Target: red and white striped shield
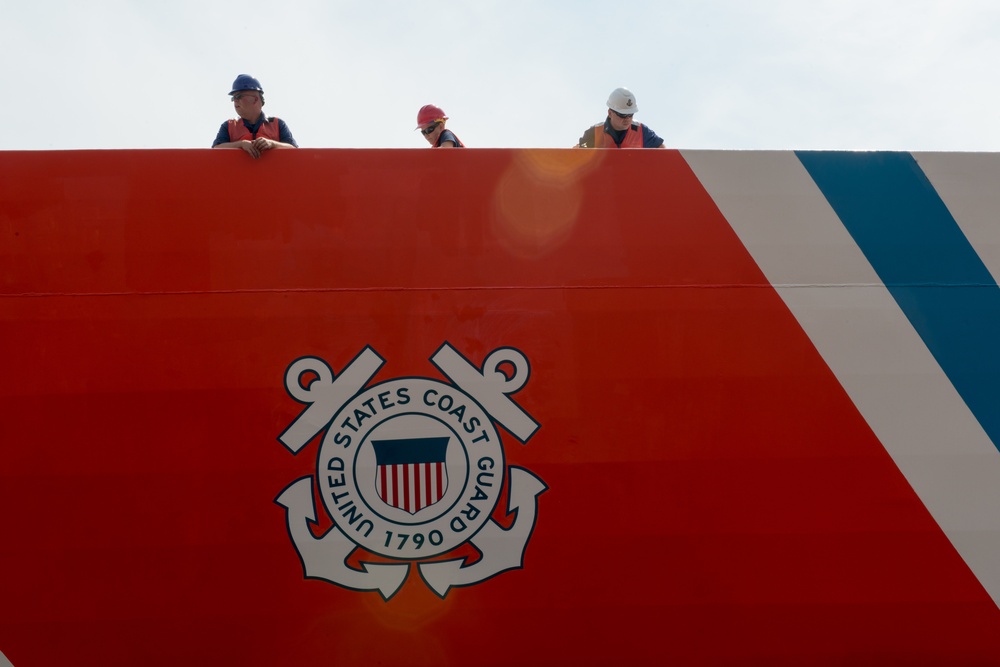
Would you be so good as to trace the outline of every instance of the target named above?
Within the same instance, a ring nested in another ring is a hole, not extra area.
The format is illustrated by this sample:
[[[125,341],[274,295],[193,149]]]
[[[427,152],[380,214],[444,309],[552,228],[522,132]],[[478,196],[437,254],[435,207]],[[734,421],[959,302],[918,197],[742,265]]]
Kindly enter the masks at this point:
[[[376,456],[377,466],[375,484],[378,495],[386,504],[413,514],[440,501],[447,490],[446,454],[449,437],[436,437],[382,440],[372,441]]]

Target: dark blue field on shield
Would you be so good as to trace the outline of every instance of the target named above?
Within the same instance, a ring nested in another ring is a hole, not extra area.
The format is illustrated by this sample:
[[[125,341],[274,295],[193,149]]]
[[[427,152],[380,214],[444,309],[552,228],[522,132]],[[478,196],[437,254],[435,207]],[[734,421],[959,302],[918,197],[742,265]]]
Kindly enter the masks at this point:
[[[375,451],[377,465],[392,465],[445,462],[449,437],[442,437],[410,438],[400,439],[378,440],[371,441]]]

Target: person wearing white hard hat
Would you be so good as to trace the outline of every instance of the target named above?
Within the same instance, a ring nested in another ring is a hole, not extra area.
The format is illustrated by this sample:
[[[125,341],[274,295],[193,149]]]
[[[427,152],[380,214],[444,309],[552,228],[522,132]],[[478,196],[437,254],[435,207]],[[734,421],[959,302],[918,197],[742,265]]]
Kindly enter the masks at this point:
[[[258,80],[248,74],[241,74],[235,80],[230,93],[238,118],[229,120],[222,124],[213,143],[212,148],[240,148],[256,159],[266,150],[298,147],[287,125],[283,120],[275,117],[266,117],[262,110],[264,103],[264,93]]]
[[[464,147],[464,145],[452,131],[445,129],[445,124],[448,118],[440,107],[429,104],[422,107],[418,112],[416,129],[420,130],[424,137],[432,147],[437,148]]]
[[[633,122],[633,116],[638,110],[635,95],[626,88],[616,88],[610,95],[607,102],[608,109],[607,116],[603,124],[597,124],[587,129],[579,140],[577,147],[586,148],[665,148],[663,139],[647,126]]]

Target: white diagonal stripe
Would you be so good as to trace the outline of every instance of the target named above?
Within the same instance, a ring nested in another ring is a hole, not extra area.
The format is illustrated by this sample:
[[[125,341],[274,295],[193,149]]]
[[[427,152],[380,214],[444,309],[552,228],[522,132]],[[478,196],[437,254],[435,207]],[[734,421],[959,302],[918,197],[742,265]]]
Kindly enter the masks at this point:
[[[683,155],[749,252],[786,304],[925,506],[992,598],[1000,605],[1000,454],[903,314],[794,152],[683,151]]]
[[[1000,202],[1000,153],[979,154],[961,153],[914,153],[913,156],[972,245],[996,282],[1000,276]]]

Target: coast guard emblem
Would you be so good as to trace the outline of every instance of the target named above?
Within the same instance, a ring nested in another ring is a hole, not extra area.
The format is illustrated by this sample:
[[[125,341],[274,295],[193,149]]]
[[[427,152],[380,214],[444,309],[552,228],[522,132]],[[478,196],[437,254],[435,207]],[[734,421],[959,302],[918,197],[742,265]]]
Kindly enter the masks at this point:
[[[474,585],[506,571],[520,568],[537,516],[537,497],[548,488],[531,471],[507,465],[498,425],[525,445],[539,426],[511,397],[526,384],[531,372],[525,355],[512,348],[498,348],[477,368],[446,342],[430,359],[451,383],[425,377],[403,377],[368,385],[385,361],[369,346],[336,375],[322,359],[311,357],[295,360],[286,371],[285,387],[291,397],[307,406],[278,440],[296,455],[319,433],[325,431],[317,459],[315,486],[334,527],[316,538],[308,526],[317,519],[312,476],[293,481],[274,501],[286,509],[287,529],[308,578],[322,579],[351,590],[379,592],[386,601],[400,589],[414,564],[426,585],[443,598],[452,587]],[[506,477],[508,501],[506,511],[515,518],[507,529],[491,517],[499,502]],[[448,554],[468,542],[482,555],[469,565],[463,557],[447,558]],[[371,562],[371,553],[391,562]]]

